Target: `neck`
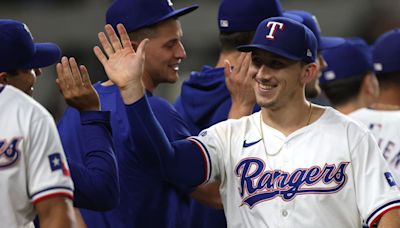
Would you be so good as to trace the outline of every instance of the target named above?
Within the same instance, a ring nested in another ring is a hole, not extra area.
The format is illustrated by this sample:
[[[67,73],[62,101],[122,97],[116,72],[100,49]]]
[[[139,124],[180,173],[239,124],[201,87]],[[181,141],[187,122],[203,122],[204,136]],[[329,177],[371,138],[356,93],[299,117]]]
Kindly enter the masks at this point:
[[[220,54],[218,61],[216,65],[216,67],[224,67],[224,61],[227,60],[229,61],[232,66],[234,66],[239,63],[237,63],[237,59],[239,58],[240,54],[240,52],[236,51],[233,51],[229,52],[224,52]]]
[[[348,102],[345,104],[335,106],[334,108],[340,112],[346,115],[359,109],[370,106],[372,103],[371,101],[364,99],[356,99],[356,100]]]
[[[283,134],[287,136],[293,132],[312,123],[315,119],[316,113],[314,110],[317,108],[310,103],[305,100],[297,104],[293,103],[289,106],[284,107],[275,109],[266,108],[262,108],[261,114],[262,114],[262,121],[271,127],[276,129],[283,133]]]
[[[400,109],[400,95],[398,91],[399,88],[395,89],[397,90],[392,89],[382,90],[381,89],[379,97],[377,100],[371,107],[376,106],[381,106],[378,108],[383,109],[388,109],[393,110],[393,108]]]

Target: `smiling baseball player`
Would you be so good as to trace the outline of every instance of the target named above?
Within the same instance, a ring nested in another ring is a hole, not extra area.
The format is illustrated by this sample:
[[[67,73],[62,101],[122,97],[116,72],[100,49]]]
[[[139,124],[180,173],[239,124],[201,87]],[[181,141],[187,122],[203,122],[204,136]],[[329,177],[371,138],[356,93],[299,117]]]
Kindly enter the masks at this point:
[[[105,55],[99,48],[95,48],[96,55],[106,69],[108,76],[120,89],[128,114],[131,127],[141,132],[139,139],[158,160],[165,179],[171,182],[193,186],[216,180],[221,181],[220,191],[229,227],[360,227],[363,219],[370,226],[376,223],[386,227],[400,227],[399,215],[400,197],[399,191],[373,137],[370,132],[331,108],[314,105],[306,101],[304,91],[305,85],[313,79],[317,67],[315,63],[317,42],[311,31],[303,25],[290,19],[279,17],[265,19],[260,23],[251,44],[239,47],[241,51],[252,52],[252,70],[254,74],[254,86],[257,102],[262,110],[249,116],[236,120],[228,120],[215,125],[201,132],[198,136],[170,143],[155,118],[148,104],[141,80],[145,41],[141,45],[136,53],[132,48],[125,30],[122,25],[118,26],[122,45],[102,40],[102,46],[115,48],[105,48]],[[114,33],[107,31],[112,41],[118,39]],[[115,59],[126,60],[126,65]]]

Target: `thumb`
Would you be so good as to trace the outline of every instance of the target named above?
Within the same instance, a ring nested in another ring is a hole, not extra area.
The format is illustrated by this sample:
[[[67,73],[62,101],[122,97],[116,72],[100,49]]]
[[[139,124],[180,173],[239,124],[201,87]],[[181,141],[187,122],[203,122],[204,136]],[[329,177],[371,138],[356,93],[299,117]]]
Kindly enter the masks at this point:
[[[145,48],[149,40],[147,37],[146,39],[142,40],[139,45],[137,49],[137,55],[144,60],[145,58]]]
[[[229,78],[232,72],[231,64],[230,64],[229,60],[225,60],[224,63],[224,72],[225,78]]]

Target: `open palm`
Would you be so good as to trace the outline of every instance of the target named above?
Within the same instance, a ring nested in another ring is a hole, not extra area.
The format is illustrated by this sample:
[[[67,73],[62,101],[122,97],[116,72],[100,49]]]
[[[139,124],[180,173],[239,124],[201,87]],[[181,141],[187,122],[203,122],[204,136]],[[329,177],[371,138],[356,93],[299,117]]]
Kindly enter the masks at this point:
[[[133,48],[126,30],[122,24],[118,24],[117,27],[121,40],[118,37],[111,25],[106,25],[105,30],[110,40],[108,40],[104,32],[100,32],[98,36],[105,53],[97,46],[94,49],[95,54],[103,66],[110,80],[120,88],[123,88],[132,84],[141,83],[141,79],[143,72],[144,59],[145,59],[144,47],[148,40],[146,39],[141,42],[136,53]]]

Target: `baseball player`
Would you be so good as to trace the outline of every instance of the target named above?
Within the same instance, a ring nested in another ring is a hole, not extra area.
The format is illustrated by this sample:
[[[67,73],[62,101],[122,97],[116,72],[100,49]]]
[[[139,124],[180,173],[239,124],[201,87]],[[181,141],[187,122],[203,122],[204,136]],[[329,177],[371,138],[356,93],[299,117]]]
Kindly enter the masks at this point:
[[[193,189],[189,187],[176,185],[164,180],[160,171],[158,162],[145,165],[144,160],[157,161],[153,158],[141,155],[150,154],[138,152],[145,149],[140,141],[133,142],[141,133],[129,127],[127,114],[118,87],[109,81],[95,83],[94,87],[99,94],[102,109],[111,111],[111,123],[119,168],[120,187],[121,193],[119,205],[113,211],[101,213],[88,210],[81,210],[82,216],[89,227],[158,227],[185,228],[189,226],[189,194]],[[112,3],[107,12],[106,17],[107,22],[115,26],[122,21],[126,26],[135,49],[144,38],[151,38],[147,50],[147,55],[144,70],[146,75],[143,81],[146,89],[146,93],[152,108],[168,137],[172,140],[185,139],[189,134],[184,123],[181,118],[171,105],[165,99],[153,95],[153,92],[160,83],[172,83],[177,81],[180,62],[187,57],[181,40],[183,34],[178,18],[197,9],[197,5],[187,7],[180,9],[174,9],[171,1],[128,0],[117,0]],[[77,110],[73,108],[68,108],[59,123],[59,130],[64,146],[75,153],[78,162],[85,142],[82,138],[79,128],[79,116]],[[107,39],[103,36],[99,36],[100,40]]]
[[[282,8],[278,0],[269,0],[265,1],[253,0],[242,1],[238,0],[222,0],[219,6],[218,15],[219,40],[221,49],[220,55],[215,67],[204,65],[201,71],[194,71],[190,74],[189,79],[184,82],[182,86],[181,94],[174,103],[175,108],[185,121],[191,134],[198,134],[199,131],[216,123],[231,118],[238,118],[259,110],[259,106],[255,106],[255,99],[254,92],[251,85],[252,80],[250,76],[246,76],[250,62],[250,54],[242,54],[236,50],[236,46],[250,43],[255,30],[258,24],[265,18],[282,15]],[[219,228],[226,227],[226,220],[222,209],[217,210],[203,205],[194,200],[191,205],[191,220],[190,227]],[[232,71],[227,69],[231,69],[231,65],[234,66]],[[218,184],[214,189],[219,189]],[[226,78],[224,73],[226,67]]]
[[[140,139],[152,155],[146,155],[157,158],[165,178],[174,183],[179,183],[191,186],[217,180],[221,181],[220,191],[229,227],[361,227],[362,219],[370,226],[376,223],[383,227],[400,227],[399,217],[400,195],[389,169],[381,154],[377,145],[370,132],[331,108],[314,105],[307,101],[304,94],[305,84],[311,81],[316,74],[317,41],[311,30],[296,21],[282,17],[273,17],[260,22],[251,44],[238,47],[242,51],[251,51],[252,64],[250,71],[254,71],[254,89],[261,111],[240,119],[221,122],[201,132],[198,136],[179,141],[169,142],[149,107],[143,86],[140,80],[143,74],[141,66],[144,58],[143,47],[136,52],[132,48],[127,34],[122,25],[118,26],[121,44],[114,32],[106,31],[113,41],[112,45],[105,39],[101,40],[105,55],[99,48],[95,49],[96,55],[105,68],[108,76],[119,87],[128,113],[130,125],[141,132]],[[135,65],[130,70],[126,70],[128,65]]]
[[[119,197],[118,175],[109,123],[109,112],[98,112],[100,107],[98,95],[91,85],[85,66],[79,68],[74,58],[68,60],[65,56],[57,67],[58,78],[57,83],[67,103],[80,111],[81,134],[86,143],[81,159],[85,163],[82,165],[70,160],[68,148],[65,152],[67,156],[71,175],[75,187],[74,198],[74,206],[88,208],[95,210],[108,210],[114,207],[118,203]],[[31,96],[36,79],[41,73],[40,67],[48,66],[58,61],[60,57],[60,51],[57,45],[50,43],[33,43],[32,36],[26,25],[21,22],[13,20],[0,20],[0,65],[0,82],[14,86],[27,94]],[[98,198],[104,198],[101,202]]]
[[[72,205],[73,193],[73,185],[64,153],[54,121],[49,113],[38,103],[28,96],[12,86],[0,84],[0,165],[0,201],[3,207],[0,217],[1,227],[33,227],[33,220],[37,214],[41,222],[41,227],[75,227],[75,218]],[[19,22],[11,20],[0,20],[0,77],[3,81],[7,72],[14,72],[11,81],[22,80],[36,74],[34,69],[52,64],[58,60],[60,52],[57,46],[51,43],[34,43],[26,26]],[[25,92],[29,94],[32,90],[26,85]]]
[[[346,42],[340,46],[323,51],[323,55],[329,65],[324,71],[320,81],[321,87],[324,93],[334,108],[343,113],[348,114],[359,109],[368,107],[375,102],[379,94],[379,88],[377,79],[373,70],[372,57],[372,53],[370,48],[366,42],[360,38],[346,38]]]
[[[400,45],[400,29],[393,29],[381,35],[375,42],[373,46],[373,61],[375,73],[379,82],[380,92],[378,100],[367,108],[363,108],[350,113],[351,117],[365,124],[372,132],[376,137],[378,143],[387,162],[397,175],[400,178],[400,143],[399,139],[400,133],[399,129],[400,119],[400,104],[399,95],[400,79],[399,81],[400,65],[398,65]]]

